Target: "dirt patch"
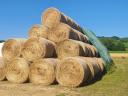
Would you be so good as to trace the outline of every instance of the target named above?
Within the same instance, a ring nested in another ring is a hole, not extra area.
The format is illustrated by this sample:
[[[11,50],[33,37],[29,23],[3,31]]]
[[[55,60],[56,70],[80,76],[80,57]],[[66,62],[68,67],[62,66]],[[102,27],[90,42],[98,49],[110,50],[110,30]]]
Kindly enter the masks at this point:
[[[3,81],[1,82],[0,83],[0,96],[81,96],[81,95],[77,90],[73,88],[72,90],[72,88],[68,88],[57,85],[46,86],[31,84],[33,83],[18,84],[14,84],[7,81]]]

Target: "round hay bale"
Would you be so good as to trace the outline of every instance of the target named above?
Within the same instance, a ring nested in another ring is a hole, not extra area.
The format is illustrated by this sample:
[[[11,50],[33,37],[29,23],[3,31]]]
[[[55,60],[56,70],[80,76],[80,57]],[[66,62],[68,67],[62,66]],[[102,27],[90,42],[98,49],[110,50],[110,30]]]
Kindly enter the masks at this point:
[[[19,38],[20,39],[16,38],[14,39],[10,39],[5,42],[2,48],[2,53],[4,61],[4,63],[8,63],[10,61],[14,58],[16,57],[20,57],[21,53],[21,51],[26,40],[27,39]]]
[[[82,32],[82,28],[74,21],[69,17],[66,16],[57,9],[55,8],[48,8],[48,10],[47,8],[41,18],[42,19],[42,23],[51,29],[51,28],[55,28],[56,27],[62,22],[62,23],[66,23],[67,24],[73,28],[81,32]]]
[[[65,86],[72,87],[76,87],[87,83],[89,79],[90,81],[91,79],[89,78],[92,78],[91,73],[91,72],[88,65],[85,61],[80,58],[73,57],[70,57],[66,58],[61,61],[60,60],[60,64],[58,64],[57,69],[56,78],[60,85]]]
[[[32,38],[36,38],[40,37],[47,38],[48,29],[49,28],[43,25],[34,25],[30,28],[29,33],[29,37]]]
[[[2,57],[0,57],[0,81],[4,80],[5,78],[6,71],[6,67]]]
[[[55,80],[56,75],[55,77],[56,72],[55,71],[57,63],[58,65],[59,60],[51,58],[46,58],[48,59],[39,59],[33,62],[30,66],[30,72],[29,76],[30,82],[37,84],[49,85],[55,83],[55,82],[56,78]]]
[[[94,55],[96,54],[92,55],[92,50],[89,48],[93,47],[93,46],[86,43],[82,43],[84,42],[73,40],[69,39],[64,41],[63,41],[58,44],[57,45],[57,54],[58,58],[62,58],[76,56],[81,56],[90,57],[94,57],[97,55]]]
[[[72,28],[68,25],[63,23],[61,23],[54,29],[50,30],[48,35],[48,39],[56,43],[69,39],[71,39],[78,40],[83,42],[88,43],[88,40],[87,36],[86,36],[78,31]]]
[[[97,58],[98,64],[102,72],[105,70],[105,63],[103,59],[101,58]]]
[[[56,46],[54,42],[53,44],[53,42],[48,40],[44,38],[32,38],[28,39],[25,43],[23,47],[22,54],[23,57],[28,61],[33,61],[39,58],[48,57],[55,57],[56,55],[56,51],[55,50]]]
[[[11,62],[7,64],[7,68],[6,77],[8,81],[15,83],[23,83],[27,81],[28,80],[29,72],[29,65],[26,61],[25,59],[21,58],[14,58]]]

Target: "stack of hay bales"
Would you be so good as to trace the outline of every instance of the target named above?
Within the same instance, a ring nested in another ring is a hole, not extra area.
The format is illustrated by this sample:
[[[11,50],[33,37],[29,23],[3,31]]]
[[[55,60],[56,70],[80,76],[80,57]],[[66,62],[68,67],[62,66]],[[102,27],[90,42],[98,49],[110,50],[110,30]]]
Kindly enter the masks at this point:
[[[90,43],[88,37],[82,33],[82,28],[75,22],[70,18],[66,16],[56,8],[48,8],[44,13],[41,18],[43,22],[39,25],[37,24],[31,27],[29,31],[29,38],[27,39],[10,39],[6,41],[3,47],[2,51],[3,55],[3,59],[5,67],[6,70],[5,75],[8,81],[16,83],[21,83],[29,81],[36,84],[50,85],[56,82],[63,86],[76,87],[89,82],[102,74],[104,70],[104,62],[100,57],[97,49],[91,44]],[[2,74],[1,70],[0,74]]]

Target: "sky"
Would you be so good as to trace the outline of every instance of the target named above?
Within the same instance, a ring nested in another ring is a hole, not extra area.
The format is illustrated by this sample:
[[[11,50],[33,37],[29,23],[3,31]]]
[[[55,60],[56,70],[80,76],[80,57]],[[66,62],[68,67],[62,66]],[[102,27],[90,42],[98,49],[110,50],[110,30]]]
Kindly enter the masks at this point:
[[[90,29],[98,36],[105,36],[109,37],[111,36],[128,37],[128,0],[0,0],[0,39],[19,38],[24,38],[28,37],[28,33],[31,26],[35,24],[41,24],[41,16],[44,10],[45,10],[50,7],[54,7],[58,8],[61,12],[65,13],[66,15],[70,17],[74,20],[81,26],[84,28],[86,28]]]

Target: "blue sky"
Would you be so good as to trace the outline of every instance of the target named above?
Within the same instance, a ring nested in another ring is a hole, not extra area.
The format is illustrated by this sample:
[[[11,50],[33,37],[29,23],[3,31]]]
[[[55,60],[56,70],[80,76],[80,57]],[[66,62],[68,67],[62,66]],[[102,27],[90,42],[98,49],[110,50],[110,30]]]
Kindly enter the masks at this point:
[[[28,31],[31,26],[35,24],[40,24],[41,22],[41,15],[44,10],[49,7],[55,7],[59,9],[67,15],[71,17],[83,27],[90,29],[95,32],[96,35],[101,36],[113,36],[128,37],[128,0],[0,0],[0,39],[16,38],[23,37],[28,37]]]

